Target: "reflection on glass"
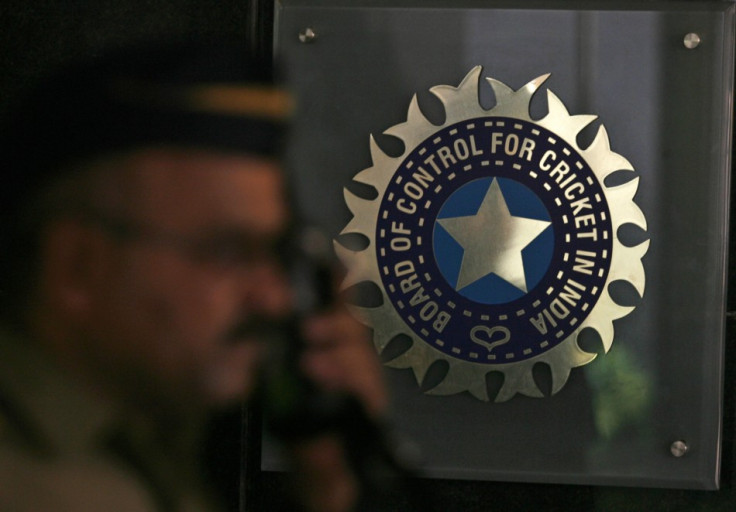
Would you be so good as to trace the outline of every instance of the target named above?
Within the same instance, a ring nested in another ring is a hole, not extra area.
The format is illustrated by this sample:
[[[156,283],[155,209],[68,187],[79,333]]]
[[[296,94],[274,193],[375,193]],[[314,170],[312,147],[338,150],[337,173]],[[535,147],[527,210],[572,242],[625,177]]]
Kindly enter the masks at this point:
[[[578,136],[581,148],[591,142],[600,123],[606,126],[613,150],[627,157],[641,180],[635,201],[645,213],[651,246],[643,260],[647,279],[644,297],[620,297],[637,307],[632,314],[615,322],[615,341],[607,354],[594,340],[583,348],[599,355],[583,369],[573,369],[565,387],[554,396],[534,399],[518,395],[503,403],[483,403],[465,393],[444,398],[423,394],[410,371],[388,371],[395,393],[397,426],[423,448],[427,473],[444,478],[699,488],[716,486],[721,401],[728,154],[733,68],[733,4],[729,2],[646,2],[646,10],[628,10],[630,3],[593,4],[580,12],[559,1],[548,1],[549,9],[501,6],[491,1],[464,10],[460,1],[441,9],[371,5],[331,7],[335,2],[283,1],[278,22],[278,48],[295,91],[302,96],[292,155],[294,172],[311,221],[337,236],[351,216],[343,204],[343,186],[365,196],[371,193],[356,189],[350,178],[372,164],[367,141],[370,133],[384,152],[394,157],[403,153],[402,142],[381,132],[406,120],[406,107],[415,93],[421,110],[436,125],[444,122],[444,109],[428,88],[438,84],[456,84],[473,66],[482,65],[484,73],[517,88],[543,73],[552,73],[546,85],[555,91],[572,114],[596,114],[600,119]],[[685,457],[674,458],[668,447],[677,439],[693,440]],[[547,112],[545,94],[536,94],[529,109],[536,120]],[[294,36],[308,24],[318,33],[314,44],[304,45]],[[549,395],[549,371],[535,366],[534,381]],[[481,87],[480,102],[487,109],[495,103],[491,87]],[[486,377],[489,396],[495,396],[502,384],[493,372]],[[682,42],[688,33],[701,34],[701,43],[691,50]]]

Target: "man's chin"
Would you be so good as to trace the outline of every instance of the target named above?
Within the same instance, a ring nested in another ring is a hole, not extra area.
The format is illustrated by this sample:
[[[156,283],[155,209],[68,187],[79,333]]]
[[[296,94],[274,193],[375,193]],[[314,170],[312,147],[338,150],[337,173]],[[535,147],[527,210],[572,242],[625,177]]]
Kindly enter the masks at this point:
[[[225,407],[249,399],[254,392],[257,383],[263,350],[260,344],[244,340],[234,345],[231,345],[226,352],[219,355],[219,360],[215,362],[205,376],[202,383],[204,399],[208,407],[213,408]]]

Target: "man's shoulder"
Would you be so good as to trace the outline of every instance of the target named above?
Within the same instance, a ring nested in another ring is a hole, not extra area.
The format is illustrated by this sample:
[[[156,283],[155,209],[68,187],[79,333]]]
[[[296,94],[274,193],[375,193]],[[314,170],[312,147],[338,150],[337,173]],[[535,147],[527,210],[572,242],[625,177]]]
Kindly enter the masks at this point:
[[[155,510],[148,493],[138,477],[104,451],[96,448],[91,441],[96,430],[89,428],[90,420],[84,418],[79,407],[70,412],[55,409],[54,402],[74,402],[74,397],[60,392],[59,386],[49,386],[56,381],[22,347],[15,345],[5,336],[0,336],[0,354],[4,356],[0,362],[0,510],[10,510],[18,512],[48,510],[76,512],[107,510],[138,512]],[[75,442],[65,441],[68,436]]]
[[[149,496],[136,478],[107,460],[90,457],[62,457],[45,454],[18,439],[9,429],[5,428],[0,431],[0,510],[11,510],[20,512],[46,510],[77,512],[112,510],[128,512],[144,512],[156,510]],[[5,419],[0,416],[0,423]]]

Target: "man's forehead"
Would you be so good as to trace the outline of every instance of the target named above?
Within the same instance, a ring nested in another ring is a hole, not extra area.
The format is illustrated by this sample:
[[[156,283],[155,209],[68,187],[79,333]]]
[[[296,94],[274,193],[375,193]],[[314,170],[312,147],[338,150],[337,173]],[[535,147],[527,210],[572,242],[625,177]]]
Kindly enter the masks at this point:
[[[126,171],[134,182],[136,208],[151,215],[186,220],[195,225],[217,222],[230,222],[269,229],[274,225],[286,222],[287,210],[284,191],[284,177],[279,163],[274,159],[245,154],[225,153],[200,149],[178,148],[150,148],[131,153],[126,160]]]
[[[206,169],[239,171],[250,170],[268,170],[280,175],[280,164],[277,159],[246,153],[229,152],[205,148],[189,147],[173,147],[159,147],[143,148],[131,151],[127,157],[127,165],[143,174],[153,172],[163,173],[170,172],[174,174],[185,172],[195,173]]]

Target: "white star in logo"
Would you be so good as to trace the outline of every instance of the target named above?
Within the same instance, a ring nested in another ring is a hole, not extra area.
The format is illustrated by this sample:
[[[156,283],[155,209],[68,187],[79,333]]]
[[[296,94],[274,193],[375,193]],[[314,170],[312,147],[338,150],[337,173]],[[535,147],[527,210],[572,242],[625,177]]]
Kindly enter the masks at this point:
[[[512,216],[509,211],[504,196],[495,177],[475,215],[438,219],[437,222],[465,249],[455,290],[459,290],[492,273],[526,293],[527,287],[525,271],[521,251],[547,228],[552,222]]]

